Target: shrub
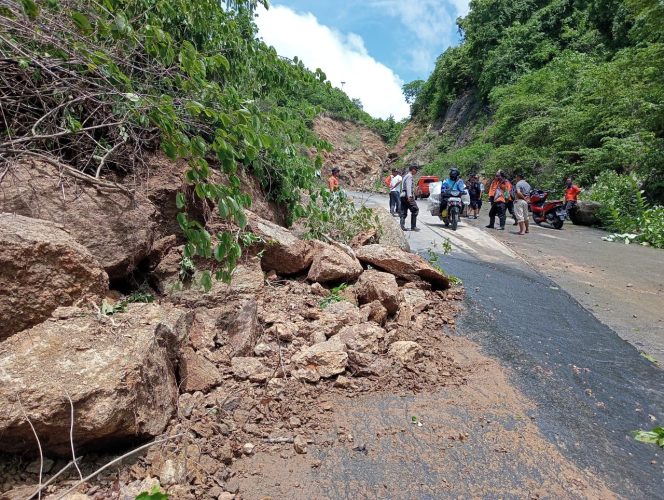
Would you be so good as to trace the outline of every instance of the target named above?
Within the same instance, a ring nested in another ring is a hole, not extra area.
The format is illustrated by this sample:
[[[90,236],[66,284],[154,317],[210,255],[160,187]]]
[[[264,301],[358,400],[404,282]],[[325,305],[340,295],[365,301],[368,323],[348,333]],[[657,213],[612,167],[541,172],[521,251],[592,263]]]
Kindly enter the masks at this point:
[[[327,237],[339,242],[347,244],[360,232],[373,229],[380,233],[380,224],[376,215],[368,208],[364,206],[356,208],[351,199],[347,197],[343,191],[331,192],[324,188],[312,195],[308,203],[300,212],[306,230],[303,236],[309,239],[318,239],[323,240]]]

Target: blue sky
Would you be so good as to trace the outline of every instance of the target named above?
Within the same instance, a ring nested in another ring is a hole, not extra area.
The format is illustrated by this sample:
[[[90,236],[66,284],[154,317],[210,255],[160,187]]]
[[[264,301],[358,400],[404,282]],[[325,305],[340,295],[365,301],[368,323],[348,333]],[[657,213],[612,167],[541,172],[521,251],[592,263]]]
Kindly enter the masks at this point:
[[[342,87],[350,96],[359,98],[370,114],[385,118],[390,114],[399,119],[408,115],[408,108],[400,92],[401,84],[417,79],[426,79],[433,68],[436,57],[448,47],[459,42],[455,18],[468,12],[468,0],[273,0],[267,13],[261,10],[258,17],[259,35],[282,55],[288,57],[299,56],[310,69],[322,68],[335,86]]]

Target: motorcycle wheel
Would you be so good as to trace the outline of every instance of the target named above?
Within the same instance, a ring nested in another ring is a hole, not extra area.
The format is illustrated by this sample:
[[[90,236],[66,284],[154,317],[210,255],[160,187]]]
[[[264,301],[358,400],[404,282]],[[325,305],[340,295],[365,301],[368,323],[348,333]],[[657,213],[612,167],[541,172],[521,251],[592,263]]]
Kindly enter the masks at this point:
[[[451,211],[450,215],[451,219],[451,230],[456,231],[458,223],[459,217],[459,213],[457,208],[453,208]]]
[[[541,220],[537,220],[539,219],[537,218],[535,212],[533,212],[532,215],[533,220],[535,224],[539,225],[541,224]]]
[[[556,219],[552,224],[552,225],[555,229],[560,230],[563,226],[564,221],[560,219]]]

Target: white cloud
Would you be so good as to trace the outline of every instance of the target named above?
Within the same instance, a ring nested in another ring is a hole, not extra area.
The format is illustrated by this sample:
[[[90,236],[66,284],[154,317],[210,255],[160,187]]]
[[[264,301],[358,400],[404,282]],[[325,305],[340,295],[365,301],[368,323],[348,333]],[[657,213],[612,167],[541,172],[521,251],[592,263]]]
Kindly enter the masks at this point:
[[[441,49],[449,47],[454,41],[457,30],[456,23],[456,18],[467,14],[469,10],[469,0],[370,0],[373,7],[381,10],[388,15],[399,18],[404,26],[414,35],[416,42],[409,50],[410,59],[408,67],[417,72],[430,72],[433,68],[435,60]]]
[[[311,69],[321,68],[333,84],[341,89],[341,82],[345,82],[343,89],[352,98],[360,98],[365,111],[376,117],[387,118],[390,114],[399,120],[409,115],[409,108],[401,91],[402,81],[392,70],[369,55],[362,37],[354,33],[341,33],[320,23],[312,13],[299,13],[283,6],[273,6],[268,10],[260,9],[256,20],[259,30],[259,34],[268,45],[273,45],[280,55],[291,58],[297,56]]]

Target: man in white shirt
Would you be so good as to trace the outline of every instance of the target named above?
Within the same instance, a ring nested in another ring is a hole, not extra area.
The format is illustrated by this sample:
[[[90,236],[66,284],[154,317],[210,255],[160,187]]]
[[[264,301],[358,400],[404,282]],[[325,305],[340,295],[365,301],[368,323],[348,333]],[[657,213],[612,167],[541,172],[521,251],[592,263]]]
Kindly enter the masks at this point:
[[[400,212],[400,194],[401,188],[402,178],[397,169],[393,169],[390,184],[390,191],[389,195],[390,199],[390,213],[394,216],[398,216]]]

